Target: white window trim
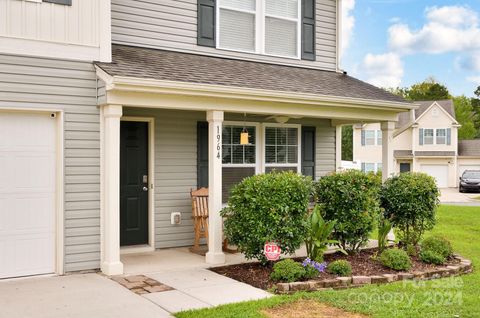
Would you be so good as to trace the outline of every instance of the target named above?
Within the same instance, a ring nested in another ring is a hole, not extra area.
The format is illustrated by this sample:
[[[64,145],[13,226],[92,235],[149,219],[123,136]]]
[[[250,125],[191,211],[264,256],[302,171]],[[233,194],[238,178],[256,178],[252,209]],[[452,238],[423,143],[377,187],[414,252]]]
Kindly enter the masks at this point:
[[[263,163],[262,171],[265,172],[267,167],[296,167],[298,173],[301,173],[301,124],[284,124],[266,123],[263,124],[262,135],[262,165]],[[294,128],[298,129],[297,136],[297,164],[287,163],[266,163],[266,155],[265,150],[266,142],[265,138],[266,132],[267,127]]]
[[[438,145],[447,145],[447,128],[437,128],[439,129],[435,129],[435,144]],[[443,130],[445,134],[443,135],[445,136],[441,136],[444,138],[444,143],[438,143],[438,132],[439,130]]]
[[[265,0],[256,0],[256,8],[255,12],[250,10],[239,9],[221,5],[221,0],[216,7],[215,26],[215,35],[216,41],[215,45],[216,49],[251,54],[260,54],[262,55],[297,60],[301,60],[301,41],[302,43],[301,34],[301,17],[302,11],[301,4],[302,0],[298,0],[298,15],[297,19],[286,18],[273,15],[267,15],[265,8]],[[252,14],[255,14],[255,49],[252,51],[220,47],[220,9],[223,9]],[[265,21],[266,17],[271,17],[273,18],[291,21],[297,21],[297,57],[265,53]]]
[[[423,128],[423,145],[431,146],[432,145],[447,145],[447,129],[449,128]],[[433,130],[433,143],[425,143],[426,134],[425,136],[426,129],[427,130]],[[444,130],[445,132],[445,137],[444,135],[445,141],[444,143],[437,143],[438,131],[440,130]]]
[[[260,142],[261,140],[259,134],[261,127],[260,123],[256,122],[251,122],[229,121],[224,121],[222,126],[233,126],[242,127],[246,126],[255,127],[256,132],[255,135],[255,164],[236,164],[232,163],[226,164],[222,163],[222,167],[229,168],[243,168],[248,167],[250,168],[255,167],[255,174],[261,173],[260,166],[259,164],[261,160],[259,149],[261,146]],[[222,146],[223,149],[223,142]],[[223,141],[223,137],[222,140]]]
[[[256,144],[256,154],[255,158],[256,162],[255,164],[222,164],[222,168],[250,168],[255,167],[255,174],[265,173],[267,167],[288,167],[297,168],[297,172],[301,174],[301,130],[302,124],[286,124],[266,123],[252,122],[230,121],[225,121],[222,126],[237,126],[241,127],[248,126],[254,126],[256,130],[256,136],[255,140]],[[265,147],[266,143],[265,136],[266,127],[276,127],[295,128],[298,130],[297,139],[298,146],[297,161],[295,164],[289,163],[284,163],[267,164],[266,161]]]

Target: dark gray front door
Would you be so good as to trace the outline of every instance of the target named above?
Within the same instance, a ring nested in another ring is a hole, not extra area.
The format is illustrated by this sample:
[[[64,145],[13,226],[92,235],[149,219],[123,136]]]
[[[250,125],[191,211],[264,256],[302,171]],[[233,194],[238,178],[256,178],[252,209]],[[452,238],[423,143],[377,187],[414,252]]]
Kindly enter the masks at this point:
[[[148,123],[144,122],[135,122],[121,121],[120,142],[120,246],[148,244],[148,132]]]
[[[409,163],[400,163],[400,173],[404,173],[412,171],[411,170],[411,164]]]

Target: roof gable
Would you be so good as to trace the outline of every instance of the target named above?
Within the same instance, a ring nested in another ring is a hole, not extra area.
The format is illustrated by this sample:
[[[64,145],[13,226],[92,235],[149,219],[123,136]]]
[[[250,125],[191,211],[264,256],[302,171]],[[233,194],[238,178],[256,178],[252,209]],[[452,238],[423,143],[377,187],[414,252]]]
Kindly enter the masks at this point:
[[[453,105],[453,101],[434,101],[433,103],[431,102],[430,106],[426,107],[421,105],[416,111],[415,109],[416,117],[415,122],[420,124],[422,119],[428,116],[437,117],[441,116],[450,120],[451,120],[452,124],[458,124],[458,123],[455,117]],[[417,113],[421,114],[418,117]],[[427,104],[422,104],[425,105]]]

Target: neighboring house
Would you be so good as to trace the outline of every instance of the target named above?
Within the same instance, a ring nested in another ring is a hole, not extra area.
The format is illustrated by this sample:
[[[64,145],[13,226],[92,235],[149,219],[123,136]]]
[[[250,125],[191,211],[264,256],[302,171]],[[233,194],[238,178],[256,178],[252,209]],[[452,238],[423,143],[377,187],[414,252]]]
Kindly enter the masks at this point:
[[[277,170],[292,170],[317,178],[335,169],[339,156],[340,125],[358,122],[382,122],[383,136],[392,137],[397,115],[416,107],[398,97],[348,76],[338,69],[341,6],[337,0],[245,0],[241,1],[223,0],[146,1],[124,0],[0,0],[0,162],[0,256],[0,278],[95,269],[99,268],[108,275],[123,273],[120,254],[191,245],[194,237],[191,216],[190,189],[204,186],[209,187],[209,249],[205,260],[210,263],[222,263],[222,220],[219,213],[232,185],[250,175]],[[384,141],[384,162],[391,162],[393,147]],[[245,127],[250,135],[248,144],[240,145],[240,134]],[[383,164],[384,175],[392,173],[393,165]],[[175,223],[174,212],[181,212],[181,223]]]
[[[420,107],[408,113],[399,114],[399,119],[396,125],[393,142],[395,166],[395,173],[414,171],[424,172],[435,177],[439,187],[458,187],[458,177],[465,169],[479,167],[480,163],[478,159],[480,155],[478,140],[466,141],[458,141],[458,130],[460,126],[455,117],[454,106],[452,100],[442,100],[431,102],[433,101],[416,102]],[[354,125],[353,159],[360,162],[363,171],[374,171],[381,170],[382,164],[382,151],[381,140],[382,136],[379,124]]]

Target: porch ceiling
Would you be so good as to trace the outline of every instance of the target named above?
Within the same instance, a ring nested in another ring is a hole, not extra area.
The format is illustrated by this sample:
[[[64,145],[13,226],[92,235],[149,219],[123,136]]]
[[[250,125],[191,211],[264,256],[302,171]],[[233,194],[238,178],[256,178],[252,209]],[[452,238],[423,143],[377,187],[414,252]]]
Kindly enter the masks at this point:
[[[113,63],[96,63],[97,74],[106,84],[106,97],[103,104],[118,104],[131,106],[203,110],[219,110],[235,112],[252,112],[260,114],[272,114],[329,118],[339,120],[386,121],[396,121],[399,113],[418,107],[400,98],[376,87],[358,80],[342,73],[327,71],[205,56],[152,49],[113,45]]]

